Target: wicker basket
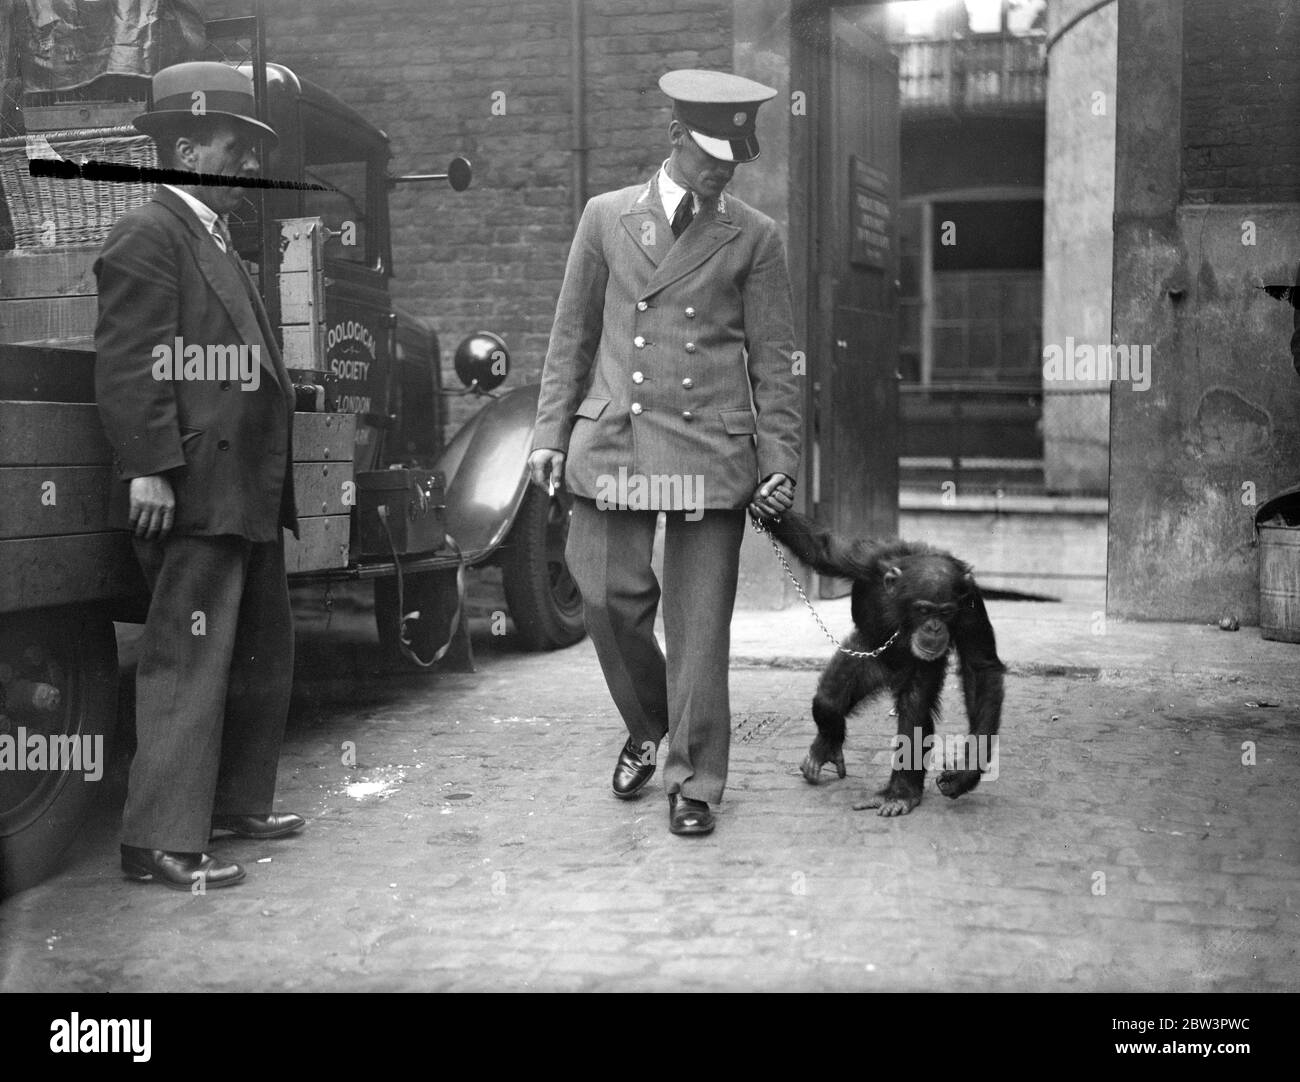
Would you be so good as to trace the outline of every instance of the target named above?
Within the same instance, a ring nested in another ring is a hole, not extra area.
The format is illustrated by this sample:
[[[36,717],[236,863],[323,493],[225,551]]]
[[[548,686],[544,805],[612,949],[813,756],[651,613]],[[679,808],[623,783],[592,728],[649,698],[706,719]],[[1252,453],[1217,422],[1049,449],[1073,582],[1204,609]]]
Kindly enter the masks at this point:
[[[157,165],[156,148],[152,139],[128,127],[93,131],[50,131],[31,136],[0,139],[0,180],[12,224],[15,248],[37,248],[101,242],[123,212],[147,202],[156,186],[152,183],[96,181],[30,175],[28,144],[42,138],[63,159],[79,163],[90,160],[148,167]]]

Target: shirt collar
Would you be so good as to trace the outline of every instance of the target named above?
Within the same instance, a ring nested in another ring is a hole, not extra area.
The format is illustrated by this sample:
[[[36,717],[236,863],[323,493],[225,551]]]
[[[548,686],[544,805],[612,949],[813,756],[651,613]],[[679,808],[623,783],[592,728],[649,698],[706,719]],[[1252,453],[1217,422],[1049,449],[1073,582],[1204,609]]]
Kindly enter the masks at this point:
[[[173,193],[189,207],[207,231],[224,245],[224,240],[220,235],[217,225],[218,217],[215,211],[206,204],[181,188],[168,184],[161,185]]]
[[[665,159],[661,166],[658,176],[659,192],[666,216],[671,222],[682,199],[687,190],[673,180],[667,169],[668,159]],[[697,194],[692,193],[692,206],[695,213],[700,211],[700,201]]]

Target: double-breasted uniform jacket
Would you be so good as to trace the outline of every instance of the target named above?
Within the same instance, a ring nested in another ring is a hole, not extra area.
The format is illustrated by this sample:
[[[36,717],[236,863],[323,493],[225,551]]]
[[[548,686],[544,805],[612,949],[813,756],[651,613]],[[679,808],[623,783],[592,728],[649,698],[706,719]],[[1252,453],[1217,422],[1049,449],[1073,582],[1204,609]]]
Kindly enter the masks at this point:
[[[176,500],[173,533],[183,535],[237,535],[254,542],[279,541],[281,527],[297,529],[291,466],[294,394],[265,311],[252,293],[252,281],[218,245],[180,198],[160,186],[152,201],[123,215],[111,231],[95,264],[99,295],[95,376],[98,409],[122,479],[165,473],[172,482]],[[185,346],[260,346],[261,373],[258,390],[245,391],[237,380],[171,380],[154,378],[157,346],[175,349],[178,336]],[[114,523],[125,526],[125,496],[114,500]]]
[[[783,244],[774,221],[729,194],[704,201],[692,225],[675,241],[663,208],[655,175],[649,182],[595,197],[586,206],[570,251],[542,379],[533,447],[566,451],[565,482],[573,494],[597,499],[623,468],[629,477],[703,477],[703,494],[690,506],[680,506],[691,486],[661,488],[677,504],[660,510],[733,509],[746,506],[759,482],[776,471],[795,477],[799,460],[802,389],[794,368],[790,288]]]

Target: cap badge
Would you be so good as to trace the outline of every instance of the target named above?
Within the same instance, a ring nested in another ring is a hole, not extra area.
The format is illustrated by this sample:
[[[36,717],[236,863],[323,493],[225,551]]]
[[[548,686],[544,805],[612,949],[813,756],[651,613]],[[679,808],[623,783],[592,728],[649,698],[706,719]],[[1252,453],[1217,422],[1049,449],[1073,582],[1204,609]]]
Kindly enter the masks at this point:
[[[737,127],[741,127],[746,123],[748,116],[746,112],[740,111],[733,114],[733,124]]]

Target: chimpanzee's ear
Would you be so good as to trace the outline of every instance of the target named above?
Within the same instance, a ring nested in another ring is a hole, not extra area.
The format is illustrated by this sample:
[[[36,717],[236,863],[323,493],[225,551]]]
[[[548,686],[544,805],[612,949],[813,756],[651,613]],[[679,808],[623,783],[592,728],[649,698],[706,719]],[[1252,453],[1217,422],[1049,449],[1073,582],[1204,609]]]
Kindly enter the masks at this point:
[[[895,587],[898,580],[903,576],[900,568],[885,561],[881,561],[878,565],[881,571],[883,584],[886,589],[892,591]]]

